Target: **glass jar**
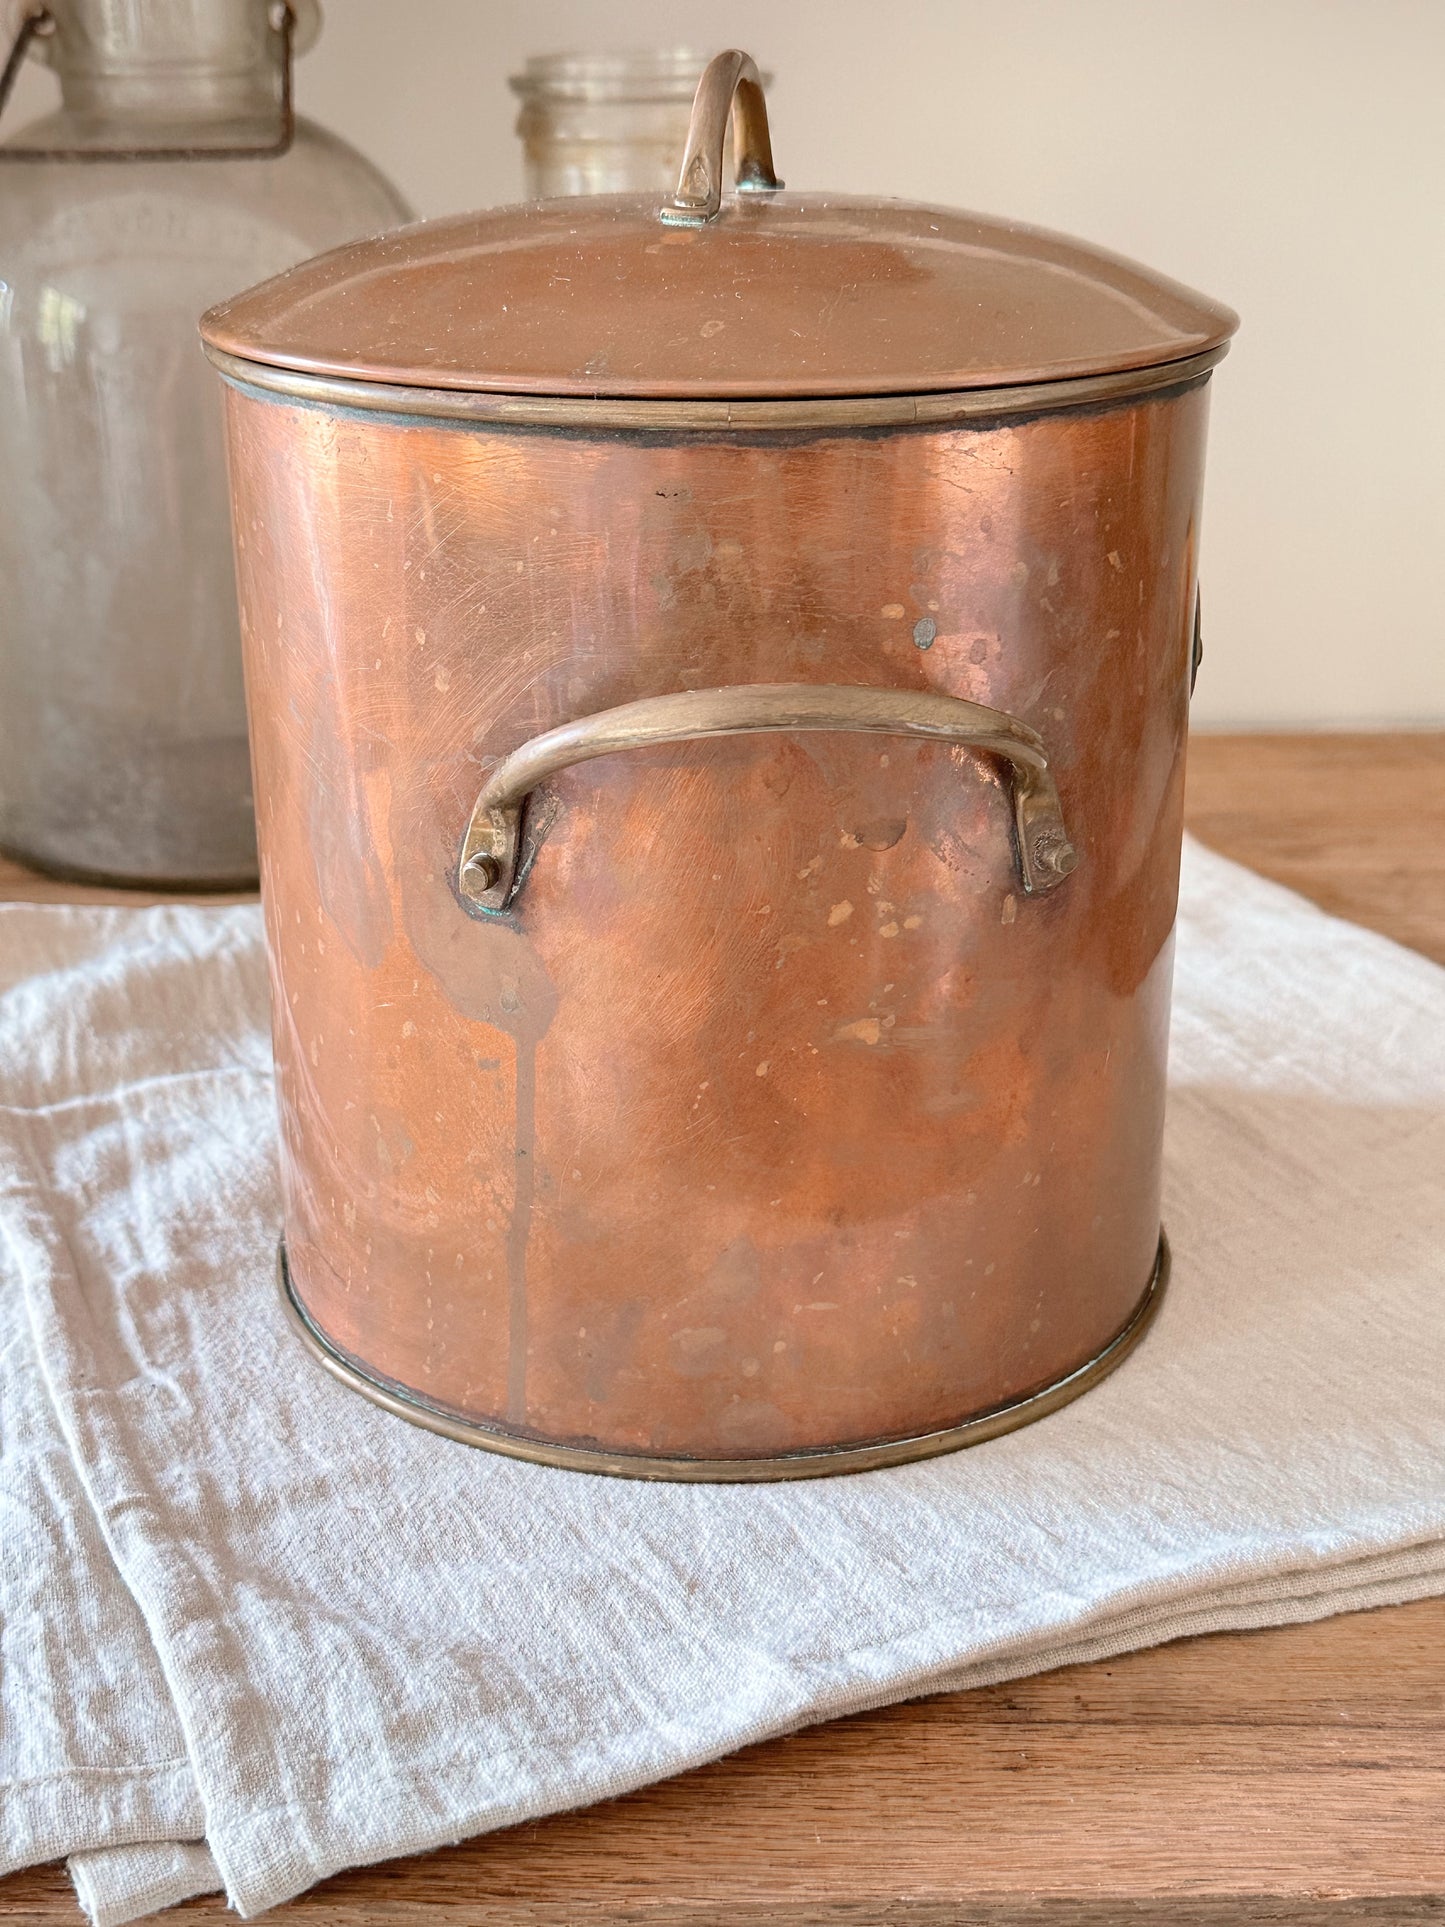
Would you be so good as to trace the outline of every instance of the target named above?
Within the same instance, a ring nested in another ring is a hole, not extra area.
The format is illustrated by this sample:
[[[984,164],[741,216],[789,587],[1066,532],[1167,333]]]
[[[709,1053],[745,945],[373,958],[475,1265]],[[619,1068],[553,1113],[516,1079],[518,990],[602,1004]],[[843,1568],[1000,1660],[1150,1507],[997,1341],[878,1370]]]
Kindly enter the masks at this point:
[[[349,145],[290,112],[290,56],[316,22],[315,8],[272,8],[264,0],[51,0],[30,50],[41,50],[60,78],[62,105],[0,146],[0,820],[0,845],[25,863],[80,879],[159,887],[241,887],[255,880],[256,854],[221,422],[195,328],[205,307],[323,249],[409,218],[398,192]]]
[[[516,130],[523,142],[525,189],[528,198],[671,189],[676,183],[678,157],[685,145],[694,94],[707,56],[684,48],[605,54],[574,53],[533,56],[510,84],[522,103]]]

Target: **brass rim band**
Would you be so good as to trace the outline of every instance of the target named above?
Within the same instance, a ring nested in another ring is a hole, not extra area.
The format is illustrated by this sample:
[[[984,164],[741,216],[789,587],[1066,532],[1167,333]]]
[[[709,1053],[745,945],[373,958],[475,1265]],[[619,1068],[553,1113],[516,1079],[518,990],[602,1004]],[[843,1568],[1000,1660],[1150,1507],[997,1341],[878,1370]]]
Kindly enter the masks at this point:
[[[1147,1330],[1162,1300],[1171,1268],[1168,1240],[1161,1229],[1155,1265],[1145,1292],[1124,1326],[1094,1358],[1042,1390],[941,1431],[853,1446],[827,1447],[768,1457],[707,1459],[610,1452],[541,1441],[464,1419],[399,1388],[380,1381],[334,1347],[307,1315],[291,1284],[283,1237],[277,1254],[281,1299],[292,1327],[311,1354],[332,1375],[385,1410],[450,1439],[534,1463],[595,1474],[675,1482],[738,1483],[804,1478],[880,1469],[934,1457],[1004,1434],[1056,1411],[1099,1383],[1129,1355]]]
[[[206,344],[205,352],[227,381],[246,390],[330,408],[487,425],[634,432],[746,432],[915,428],[1041,415],[1122,402],[1191,385],[1205,378],[1227,351],[1227,344],[1185,359],[1138,370],[1025,385],[910,395],[724,400],[615,399],[515,394],[419,387],[309,373],[240,358]]]

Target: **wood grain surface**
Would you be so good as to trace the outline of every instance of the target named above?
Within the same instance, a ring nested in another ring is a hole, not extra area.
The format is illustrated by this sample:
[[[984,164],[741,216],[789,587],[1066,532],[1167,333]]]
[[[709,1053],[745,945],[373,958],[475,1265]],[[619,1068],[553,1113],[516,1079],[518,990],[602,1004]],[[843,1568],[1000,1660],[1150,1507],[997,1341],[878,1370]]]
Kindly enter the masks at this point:
[[[811,1729],[619,1800],[418,1858],[339,1875],[276,1914],[309,1927],[362,1927],[436,1919],[484,1927],[762,1927],[1222,1927],[1234,1923],[1445,1923],[1445,1599],[1297,1627],[1201,1638],[970,1693],[942,1695]],[[1203,840],[1321,903],[1445,962],[1445,735],[1201,736],[1191,748],[1190,823]],[[47,1866],[0,1881],[0,1921],[41,1923],[79,1920],[63,1869]],[[47,884],[0,865],[0,896],[103,901],[106,894]],[[234,1918],[213,1898],[176,1910],[185,1926]]]

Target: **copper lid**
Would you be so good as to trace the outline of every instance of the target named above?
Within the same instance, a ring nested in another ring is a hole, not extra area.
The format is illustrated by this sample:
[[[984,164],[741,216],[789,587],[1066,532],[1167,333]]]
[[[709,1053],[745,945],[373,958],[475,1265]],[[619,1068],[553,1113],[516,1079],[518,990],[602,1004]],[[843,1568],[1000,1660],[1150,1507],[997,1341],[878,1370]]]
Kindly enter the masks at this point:
[[[1075,240],[1006,221],[903,202],[783,192],[775,180],[757,71],[744,54],[717,58],[701,82],[678,196],[661,209],[655,197],[613,196],[542,202],[424,223],[322,255],[209,312],[201,328],[210,347],[253,363],[345,379],[499,394],[646,399],[788,398],[915,394],[1021,385],[1156,367],[1219,347],[1238,325],[1230,310],[1152,271]],[[729,103],[734,110],[739,192],[723,202],[718,186]]]

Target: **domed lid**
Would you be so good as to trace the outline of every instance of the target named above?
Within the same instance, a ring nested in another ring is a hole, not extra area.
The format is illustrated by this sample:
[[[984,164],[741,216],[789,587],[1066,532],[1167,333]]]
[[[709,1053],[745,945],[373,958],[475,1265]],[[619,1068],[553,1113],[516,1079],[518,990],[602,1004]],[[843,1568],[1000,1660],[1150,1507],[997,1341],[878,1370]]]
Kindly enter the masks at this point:
[[[255,363],[333,377],[489,393],[630,399],[808,398],[925,393],[1029,384],[1156,367],[1219,347],[1238,325],[1231,311],[1149,270],[1075,240],[1001,220],[903,202],[784,192],[774,176],[761,88],[749,57],[733,52],[712,62],[699,88],[678,194],[668,205],[637,195],[554,200],[424,223],[322,255],[209,312],[201,328],[211,348]],[[719,186],[729,106],[734,118],[738,192],[724,202]]]

